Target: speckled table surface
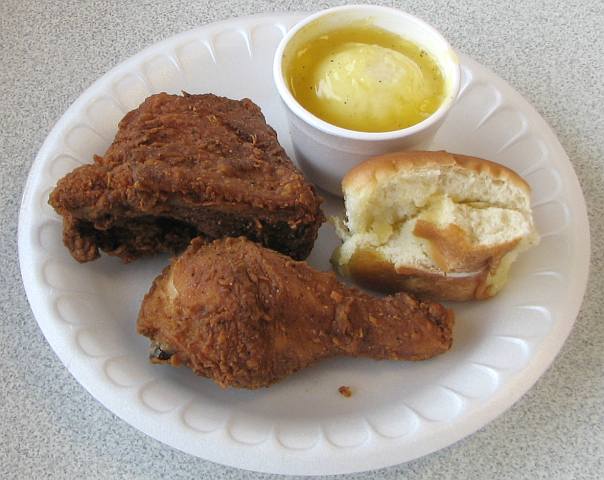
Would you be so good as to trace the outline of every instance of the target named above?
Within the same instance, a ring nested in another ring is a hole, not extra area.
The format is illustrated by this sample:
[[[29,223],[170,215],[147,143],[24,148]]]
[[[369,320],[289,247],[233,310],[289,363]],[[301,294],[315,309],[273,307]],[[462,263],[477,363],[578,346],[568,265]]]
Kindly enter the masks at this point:
[[[97,77],[144,47],[173,34],[217,20],[260,12],[319,9],[345,2],[241,1],[91,1],[5,0],[0,3],[0,108],[0,229],[0,345],[3,356],[0,371],[0,425],[4,434],[0,447],[0,466],[4,478],[266,478],[273,477],[220,466],[176,451],[140,433],[105,409],[74,380],[48,346],[31,312],[21,282],[17,257],[17,222],[20,197],[30,165],[48,132],[66,109]],[[604,7],[601,2],[568,1],[419,0],[381,3],[399,7],[424,18],[441,30],[454,46],[495,71],[526,97],[552,126],[573,163],[585,193],[590,218],[592,242],[592,270],[586,296],[574,330],[551,368],[513,408],[473,435],[441,451],[409,463],[374,472],[345,476],[345,478],[454,478],[475,479],[600,478],[604,469],[604,270],[604,202],[601,187],[604,183],[604,45],[603,41]]]

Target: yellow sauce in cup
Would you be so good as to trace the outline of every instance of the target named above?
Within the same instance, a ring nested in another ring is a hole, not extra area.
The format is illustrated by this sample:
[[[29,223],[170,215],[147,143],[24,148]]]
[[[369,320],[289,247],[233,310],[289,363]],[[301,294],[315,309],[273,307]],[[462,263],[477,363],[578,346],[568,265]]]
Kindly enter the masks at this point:
[[[364,22],[358,22],[316,37],[284,57],[284,75],[289,88],[295,98],[304,108],[323,120],[337,126],[352,130],[368,132],[385,132],[407,128],[424,120],[438,109],[445,97],[445,82],[441,71],[435,60],[418,45],[396,34]]]

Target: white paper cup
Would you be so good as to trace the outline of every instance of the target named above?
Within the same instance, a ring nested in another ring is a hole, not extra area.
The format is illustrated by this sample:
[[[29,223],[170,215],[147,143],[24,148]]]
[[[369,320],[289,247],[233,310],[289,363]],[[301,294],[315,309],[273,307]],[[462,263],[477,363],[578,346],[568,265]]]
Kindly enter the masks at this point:
[[[457,96],[460,82],[460,71],[458,57],[443,36],[432,27],[416,17],[396,9],[369,5],[354,5],[333,8],[321,11],[306,18],[295,25],[279,43],[274,59],[273,75],[277,90],[285,105],[296,157],[305,174],[313,183],[333,194],[341,195],[341,180],[348,171],[359,163],[372,156],[395,151],[416,148],[427,144],[440,126]],[[317,36],[360,20],[369,21],[376,26],[395,33],[413,42],[431,54],[441,69],[445,83],[445,98],[439,108],[430,116],[418,124],[399,130],[375,133],[350,130],[333,125],[317,117],[300,105],[287,86],[283,70],[284,54],[295,51],[302,45]]]

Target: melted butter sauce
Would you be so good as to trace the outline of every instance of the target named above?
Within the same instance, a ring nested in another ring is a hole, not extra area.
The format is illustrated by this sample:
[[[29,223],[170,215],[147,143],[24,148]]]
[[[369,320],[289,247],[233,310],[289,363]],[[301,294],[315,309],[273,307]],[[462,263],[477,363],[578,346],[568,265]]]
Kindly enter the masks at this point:
[[[284,58],[284,74],[290,90],[298,102],[306,109],[318,117],[334,125],[352,130],[370,132],[383,132],[401,129],[417,124],[435,112],[443,101],[445,94],[445,83],[440,69],[434,59],[419,46],[393,33],[364,22],[343,27],[312,39]]]

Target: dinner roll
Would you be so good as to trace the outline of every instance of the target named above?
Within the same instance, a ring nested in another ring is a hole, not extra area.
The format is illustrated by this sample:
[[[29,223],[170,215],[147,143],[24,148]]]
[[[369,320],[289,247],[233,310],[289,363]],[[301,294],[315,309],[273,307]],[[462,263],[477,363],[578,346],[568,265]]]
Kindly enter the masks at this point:
[[[431,152],[410,151],[384,155],[367,160],[350,171],[342,181],[347,218],[335,219],[336,229],[344,243],[333,253],[332,262],[340,272],[366,287],[385,292],[404,290],[440,300],[455,300],[484,299],[494,296],[506,283],[510,266],[521,252],[538,243],[539,238],[533,222],[530,204],[530,187],[518,174],[499,164],[483,159],[441,151]]]

